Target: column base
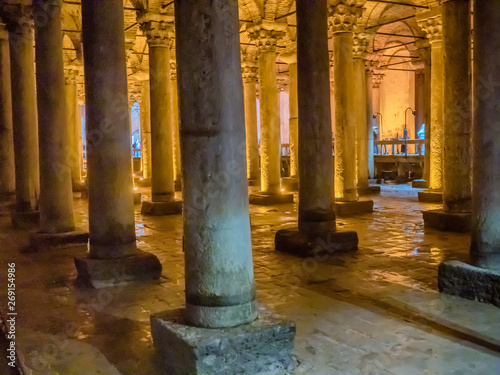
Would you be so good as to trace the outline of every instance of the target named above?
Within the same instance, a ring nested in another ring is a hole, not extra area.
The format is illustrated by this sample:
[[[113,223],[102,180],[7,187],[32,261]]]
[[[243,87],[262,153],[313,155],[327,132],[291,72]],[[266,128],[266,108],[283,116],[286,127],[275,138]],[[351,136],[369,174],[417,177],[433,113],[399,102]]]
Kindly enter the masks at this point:
[[[358,196],[359,194],[361,196],[368,195],[380,194],[381,190],[381,187],[379,186],[370,186],[366,187],[359,187],[357,188],[358,192]]]
[[[139,192],[134,192],[133,194],[134,204],[140,204],[142,200],[142,194]]]
[[[473,266],[456,260],[440,263],[438,271],[438,285],[440,292],[453,295],[472,300],[489,303],[494,305],[500,308],[500,272],[498,272]]]
[[[174,183],[174,191],[178,192],[182,191],[182,184],[181,180],[175,180]]]
[[[161,275],[162,269],[162,265],[156,256],[150,253],[139,251],[137,253],[126,257],[109,259],[98,259],[87,256],[74,258],[75,265],[78,275],[76,281],[79,285],[98,289],[136,282],[158,279]]]
[[[374,204],[372,200],[358,200],[360,201],[344,202],[335,202],[336,215],[340,217],[352,216],[353,215],[373,212],[373,206]]]
[[[0,202],[7,202],[15,199],[15,192],[2,192],[4,193],[0,193]]]
[[[250,204],[266,206],[274,205],[279,204],[293,203],[294,202],[292,193],[270,194],[265,194],[261,192],[249,195],[249,202]]]
[[[428,190],[424,190],[426,191],[418,192],[418,200],[419,202],[432,203],[442,203],[443,201],[443,196],[442,192],[432,192]]]
[[[142,178],[144,179],[139,179],[136,184],[140,187],[151,187],[151,179],[149,178],[146,179]]]
[[[423,215],[424,225],[427,228],[433,228],[442,231],[458,232],[462,233],[471,231],[471,221],[472,217],[471,213],[452,213],[446,212],[442,209],[437,210],[433,210],[423,211]]]
[[[299,188],[299,178],[295,177],[284,177],[283,179],[282,177],[282,182],[281,184],[283,188],[287,191],[297,191]]]
[[[149,215],[154,216],[162,216],[167,215],[182,214],[182,200],[171,200],[173,201],[162,202],[142,201],[141,214]]]
[[[358,248],[358,237],[356,232],[352,231],[332,231],[315,234],[311,234],[300,232],[297,227],[292,229],[286,229],[278,230],[275,236],[275,250],[286,252],[303,257],[308,257],[326,254],[330,254],[356,251]]]
[[[250,323],[230,328],[213,329],[202,328],[186,325],[183,314],[184,310],[178,310],[161,312],[150,317],[153,342],[163,361],[163,371],[167,374],[188,374],[192,375],[219,374],[271,374],[275,375],[288,374],[296,365],[293,355],[293,350],[295,331],[295,324],[290,321],[284,320],[266,311],[261,310],[257,319]]]
[[[260,179],[248,179],[248,186],[260,186],[261,182]]]
[[[421,179],[417,180],[414,180],[412,183],[412,188],[419,188],[428,189],[429,186],[429,182],[425,180]]]
[[[61,248],[75,246],[83,246],[88,243],[89,233],[81,231],[70,231],[72,232],[56,233],[43,233],[39,232],[31,234],[29,238],[30,242],[30,247],[35,251],[45,250],[53,248]]]
[[[35,211],[19,212],[14,209],[11,213],[11,218],[13,227],[17,229],[31,229],[34,227],[39,225],[40,221],[40,211]]]
[[[86,184],[84,183],[73,183],[72,186],[72,191],[75,192],[81,192],[88,189]]]

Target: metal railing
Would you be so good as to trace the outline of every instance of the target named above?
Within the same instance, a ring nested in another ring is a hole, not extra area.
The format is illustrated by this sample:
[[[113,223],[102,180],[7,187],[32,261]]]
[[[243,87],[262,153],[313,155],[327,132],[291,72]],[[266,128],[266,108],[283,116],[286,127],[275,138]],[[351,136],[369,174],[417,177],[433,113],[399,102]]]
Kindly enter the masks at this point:
[[[375,148],[374,153],[376,155],[423,155],[425,152],[425,139],[395,139],[391,140],[374,141]],[[406,146],[409,150],[404,150]]]

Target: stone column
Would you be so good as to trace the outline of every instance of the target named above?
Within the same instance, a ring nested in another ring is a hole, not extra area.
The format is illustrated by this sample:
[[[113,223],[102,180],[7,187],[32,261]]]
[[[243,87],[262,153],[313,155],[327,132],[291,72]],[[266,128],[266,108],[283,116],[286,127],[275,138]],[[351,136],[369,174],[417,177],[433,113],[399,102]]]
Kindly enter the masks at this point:
[[[15,193],[14,149],[13,138],[12,105],[10,67],[10,58],[8,37],[8,33],[5,28],[5,24],[0,24],[0,175],[2,176],[0,180],[0,199],[8,198]]]
[[[141,95],[142,99],[140,105],[141,133],[141,152],[142,162],[143,180],[144,180],[150,183],[152,174],[151,167],[151,129],[150,106],[150,80],[143,80],[141,83]]]
[[[247,176],[250,186],[260,185],[259,148],[258,136],[257,132],[256,83],[258,76],[257,57],[253,51],[248,47],[242,50],[242,70],[244,97],[245,119],[246,141],[247,167]]]
[[[354,96],[355,90],[353,86],[355,81],[353,66],[353,32],[356,27],[357,21],[362,12],[362,6],[365,2],[364,0],[352,1],[343,0],[329,7],[329,27],[333,42],[335,109],[335,193],[337,204],[337,214],[341,216],[354,213],[369,212],[373,211],[373,201],[361,201],[358,205],[357,177],[356,126],[358,116],[364,123],[364,129],[366,129],[366,100],[364,87],[361,92],[364,99],[356,101]],[[360,86],[364,86],[364,65],[360,64],[363,72]],[[365,175],[367,175],[367,167],[365,162],[366,170]]]
[[[423,211],[424,222],[426,226],[448,231],[465,232],[471,230],[471,175],[472,171],[471,148],[472,117],[471,92],[471,17],[469,0],[453,0],[442,3],[443,12],[444,70],[444,148],[443,171],[443,210]],[[477,169],[485,165],[477,165]]]
[[[293,202],[293,194],[281,194],[281,176],[280,119],[279,108],[277,104],[278,92],[276,84],[276,44],[284,35],[286,24],[281,24],[264,21],[259,25],[250,26],[247,30],[251,39],[253,39],[259,50],[259,87],[260,109],[260,125],[261,129],[260,146],[261,180],[261,194],[250,195],[250,203],[267,205],[278,203],[288,203]]]
[[[167,374],[263,373],[290,363],[293,336],[291,323],[280,322],[280,329],[276,320],[258,319],[255,298],[246,174],[244,105],[239,41],[238,2],[231,0],[195,1],[176,1],[175,15],[180,106],[180,126],[184,201],[184,243],[186,274],[186,308],[180,320],[168,311],[151,317],[153,340],[164,360]],[[213,345],[213,342],[231,342],[231,347]],[[176,355],[180,346],[185,349],[185,356]]]
[[[3,16],[9,33],[11,75],[12,89],[12,110],[15,165],[16,203],[12,213],[12,224],[17,227],[24,227],[38,222],[39,218],[38,208],[39,190],[38,128],[37,121],[34,62],[33,20],[30,7],[19,5],[5,5]]]
[[[374,125],[373,112],[373,97],[372,93],[373,89],[373,71],[369,67],[366,71],[366,116],[368,127],[368,174],[370,179],[375,178],[374,159],[374,138],[373,129]]]
[[[419,201],[441,201],[443,194],[429,194],[433,192],[442,192],[443,176],[443,137],[444,133],[443,128],[443,114],[444,74],[443,51],[442,26],[441,6],[425,13],[417,14],[417,21],[419,25],[427,34],[431,47],[431,100],[430,127],[431,127],[430,146],[429,185],[429,192],[419,193]]]
[[[351,251],[357,249],[358,238],[355,232],[336,233],[334,187],[334,179],[331,142],[331,121],[328,43],[327,0],[298,0],[297,5],[297,46],[299,123],[299,173],[301,177],[299,183],[299,208],[298,229],[278,230],[275,241],[276,249],[306,256],[311,256],[338,251]],[[320,243],[328,243],[328,248],[319,247]]]
[[[136,243],[134,211],[130,129],[128,103],[124,29],[124,13],[122,0],[95,1],[85,0],[82,3],[82,32],[85,61],[86,111],[89,200],[89,225],[90,231],[89,254],[85,257],[75,259],[79,280],[83,283],[96,287],[104,287],[121,283],[160,277],[161,265],[155,256],[138,250]]]
[[[171,110],[173,133],[173,148],[174,170],[174,185],[176,192],[181,190],[182,173],[181,158],[180,144],[179,127],[179,115],[178,98],[177,75],[177,69],[175,61],[171,61],[170,64],[171,93]]]
[[[82,175],[81,174],[81,158],[83,157],[79,150],[79,137],[81,130],[81,125],[80,114],[77,95],[77,86],[76,81],[79,74],[79,70],[69,69],[65,69],[65,82],[66,102],[66,106],[68,134],[68,145],[65,146],[68,152],[68,160],[71,171],[71,177],[73,188],[74,190],[81,186]]]
[[[500,232],[498,226],[500,219],[500,169],[493,167],[499,164],[500,114],[500,62],[497,55],[500,50],[500,3],[496,1],[474,1],[473,18],[474,31],[473,38],[473,83],[474,103],[472,149],[473,156],[472,183],[472,234],[470,252],[472,265],[456,261],[448,261],[440,264],[438,285],[441,292],[457,295],[473,300],[491,303],[499,307],[498,289],[500,284]],[[459,8],[466,5],[445,4]],[[465,33],[467,28],[462,24]]]
[[[176,214],[182,212],[182,202],[174,200],[175,196],[174,175],[173,136],[174,135],[173,124],[174,119],[172,111],[173,107],[171,94],[170,57],[170,48],[173,31],[173,17],[152,13],[147,13],[139,19],[143,33],[147,36],[149,51],[150,90],[151,114],[152,170],[152,200],[143,202],[141,211],[143,214],[158,215]]]

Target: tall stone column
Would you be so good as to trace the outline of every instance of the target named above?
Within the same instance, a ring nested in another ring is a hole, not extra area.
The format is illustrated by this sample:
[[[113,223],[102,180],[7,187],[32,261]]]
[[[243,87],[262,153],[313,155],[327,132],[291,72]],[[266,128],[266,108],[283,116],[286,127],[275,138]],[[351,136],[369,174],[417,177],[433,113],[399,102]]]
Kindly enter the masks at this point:
[[[374,121],[373,116],[373,93],[372,95],[373,87],[373,71],[367,67],[366,74],[366,115],[368,127],[368,174],[370,179],[375,178],[374,155],[374,142],[373,125]]]
[[[141,210],[142,214],[159,215],[177,214],[182,212],[182,201],[175,201],[174,170],[173,139],[174,134],[173,125],[174,118],[172,113],[173,107],[172,103],[170,75],[170,48],[173,32],[173,16],[167,16],[154,13],[147,13],[138,20],[144,33],[147,38],[149,50],[150,91],[151,113],[152,187],[152,200],[143,202]]]
[[[68,145],[66,147],[68,155],[68,161],[71,172],[71,177],[73,189],[80,187],[82,178],[81,171],[81,161],[82,155],[79,151],[79,135],[81,131],[81,124],[77,93],[77,83],[76,81],[80,71],[73,69],[65,69],[65,82],[66,102],[66,106],[68,134]]]
[[[238,2],[231,0],[175,1],[175,13],[180,109],[180,129],[183,170],[183,191],[185,203],[184,220],[184,247],[186,271],[186,306],[183,319],[179,320],[169,312],[151,316],[153,340],[165,362],[169,374],[258,373],[273,370],[280,363],[290,363],[293,334],[292,324],[264,319],[257,320],[251,246],[245,152],[245,119],[239,43]],[[231,347],[213,345],[213,341],[232,341]],[[175,355],[181,345],[186,351],[186,356]],[[282,331],[277,336],[279,323]],[[202,339],[209,336],[211,340]]]
[[[87,256],[75,259],[79,282],[98,288],[139,280],[158,278],[161,273],[161,265],[155,256],[137,249],[135,229],[131,151],[131,139],[129,119],[125,49],[123,0],[94,1],[90,0],[82,0],[82,34],[85,59],[84,63],[86,102],[87,150],[89,201],[89,225],[90,231],[89,252]]]
[[[247,176],[250,186],[260,185],[259,148],[257,122],[257,117],[256,82],[258,78],[258,74],[257,57],[253,50],[248,47],[242,51],[242,70],[244,97],[245,120],[246,140],[247,168]]]
[[[500,169],[493,167],[499,164],[500,114],[500,63],[498,56],[500,49],[500,3],[496,1],[474,1],[473,18],[474,31],[473,36],[473,84],[474,102],[472,148],[473,157],[472,184],[472,234],[470,252],[472,265],[456,261],[450,261],[440,264],[438,284],[440,291],[478,301],[491,303],[499,307],[498,289],[500,284],[500,232],[497,227],[500,220]],[[450,7],[457,6],[457,16],[463,4],[444,4]]]
[[[280,115],[277,100],[279,93],[276,84],[276,44],[284,35],[286,24],[281,24],[264,21],[260,24],[251,26],[247,30],[249,35],[259,50],[259,88],[260,110],[260,125],[261,129],[260,146],[261,184],[261,193],[250,195],[250,203],[266,205],[293,202],[293,194],[281,194],[281,164]]]
[[[0,180],[0,199],[8,198],[15,193],[14,147],[13,138],[12,105],[10,67],[10,58],[8,37],[8,33],[5,28],[5,24],[0,24],[0,174],[2,177]]]
[[[39,222],[38,202],[39,196],[39,180],[38,135],[35,84],[33,25],[31,8],[23,5],[4,4],[2,15],[9,33],[10,58],[12,90],[12,109],[15,164],[16,205],[12,213],[12,224],[17,227],[25,227]]]
[[[471,148],[472,117],[471,92],[471,17],[469,0],[451,0],[443,3],[442,7],[443,11],[444,71],[444,148],[443,171],[443,210],[423,211],[424,225],[442,230],[462,232],[469,231],[471,227],[471,175],[472,171]],[[476,168],[482,168],[478,164]]]
[[[143,180],[150,182],[152,173],[151,168],[151,129],[150,106],[150,80],[143,80],[141,83],[141,97],[142,99],[140,105],[141,133],[141,154],[142,162]]]
[[[181,190],[182,173],[181,158],[180,144],[179,125],[179,113],[178,98],[177,75],[177,69],[175,61],[171,61],[170,64],[171,95],[171,110],[173,133],[173,148],[174,170],[174,185],[176,192]]]
[[[357,249],[358,240],[355,232],[336,232],[336,223],[334,189],[334,179],[331,143],[331,122],[328,43],[327,0],[298,0],[297,5],[297,58],[298,74],[299,132],[299,205],[298,228],[281,230],[277,232],[275,240],[276,249],[306,256],[316,256],[320,253],[330,254],[336,251],[351,251]],[[318,245],[322,242],[328,244],[328,248],[322,248]]]
[[[329,7],[329,27],[333,42],[334,79],[335,103],[335,195],[337,203],[337,215],[342,216],[356,213],[373,211],[373,201],[361,201],[358,205],[357,179],[356,127],[358,116],[364,124],[366,130],[366,99],[364,95],[365,89],[359,90],[364,99],[356,101],[353,85],[355,81],[353,66],[353,32],[356,27],[357,21],[362,13],[362,7],[366,1],[362,0],[352,1],[343,0]],[[356,80],[360,82],[360,86],[364,88],[364,64],[360,64],[363,72],[362,79]],[[366,171],[367,176],[367,167],[365,162]]]
[[[441,6],[425,13],[417,14],[417,21],[420,27],[427,33],[427,37],[431,45],[431,102],[430,125],[431,129],[430,140],[429,190],[428,192],[419,192],[419,200],[439,202],[442,200],[443,174],[443,142],[444,136],[443,119],[444,72],[443,51],[442,24]]]

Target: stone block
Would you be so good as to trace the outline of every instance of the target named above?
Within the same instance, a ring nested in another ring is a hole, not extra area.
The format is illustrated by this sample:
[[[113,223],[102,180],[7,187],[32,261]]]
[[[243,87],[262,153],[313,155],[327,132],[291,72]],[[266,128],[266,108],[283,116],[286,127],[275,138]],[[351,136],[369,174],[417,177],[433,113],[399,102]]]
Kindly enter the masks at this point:
[[[269,194],[258,193],[256,194],[251,194],[249,197],[249,203],[257,205],[267,206],[279,204],[293,203],[293,193]]]
[[[31,211],[21,212],[13,209],[11,213],[11,219],[13,227],[17,229],[31,229],[39,225],[40,221],[40,211]]]
[[[180,180],[175,180],[174,183],[174,191],[178,192],[182,191],[182,181]]]
[[[330,254],[356,251],[358,248],[358,237],[356,232],[352,231],[332,231],[315,234],[309,234],[300,232],[297,227],[292,229],[286,229],[278,230],[275,236],[275,249],[278,251],[288,252],[302,257],[321,256],[326,254]]]
[[[365,195],[369,195],[380,194],[381,190],[381,187],[379,186],[370,186],[366,187],[358,187],[358,195],[363,196]]]
[[[412,181],[412,188],[417,188],[428,189],[429,185],[429,182],[425,180],[421,179],[417,180]]]
[[[453,295],[472,300],[489,303],[494,305],[500,308],[500,272],[485,269],[474,266],[455,260],[440,263],[438,271],[438,285],[440,292]]]
[[[360,201],[346,202],[335,202],[336,216],[343,217],[373,212],[373,206],[374,204],[372,200],[358,200]]]
[[[140,187],[151,187],[151,179],[149,178],[143,179],[145,178],[141,178],[137,180],[136,184]]]
[[[203,375],[214,374],[221,375],[244,374],[289,374],[296,365],[293,355],[293,345],[295,333],[295,326],[293,322],[282,319],[264,310],[260,311],[257,319],[250,323],[230,328],[212,329],[195,327],[186,325],[183,315],[183,310],[174,310],[151,315],[151,331],[154,344],[162,360],[165,374],[192,375]]]
[[[182,213],[182,200],[171,200],[173,201],[162,202],[142,201],[141,213],[146,215],[157,216],[180,214]]]
[[[443,201],[443,197],[442,192],[432,192],[428,190],[425,191],[419,192],[418,193],[418,200],[419,202],[432,203],[442,203]]]
[[[296,177],[284,177],[286,178],[282,178],[281,186],[287,191],[298,191],[299,187],[299,179]]]
[[[88,243],[89,233],[81,231],[70,231],[72,232],[58,233],[43,233],[39,232],[30,234],[30,246],[33,250],[37,251],[55,248],[78,246],[86,245]]]
[[[423,215],[424,225],[427,228],[433,228],[442,231],[458,232],[462,233],[471,231],[471,223],[472,217],[471,213],[450,213],[446,212],[442,209],[437,210],[433,210],[423,211]]]
[[[260,186],[261,182],[260,179],[248,179],[248,186]]]
[[[73,183],[72,186],[72,191],[75,192],[81,192],[88,189],[87,185],[85,183],[79,182],[81,183]]]
[[[140,204],[142,200],[142,194],[139,192],[134,192],[133,194],[134,204]]]
[[[161,276],[162,268],[161,263],[155,255],[138,250],[137,254],[119,258],[101,259],[91,258],[88,256],[74,258],[75,265],[78,273],[77,279],[77,283],[83,286],[91,287],[97,289],[137,282],[157,279]]]

